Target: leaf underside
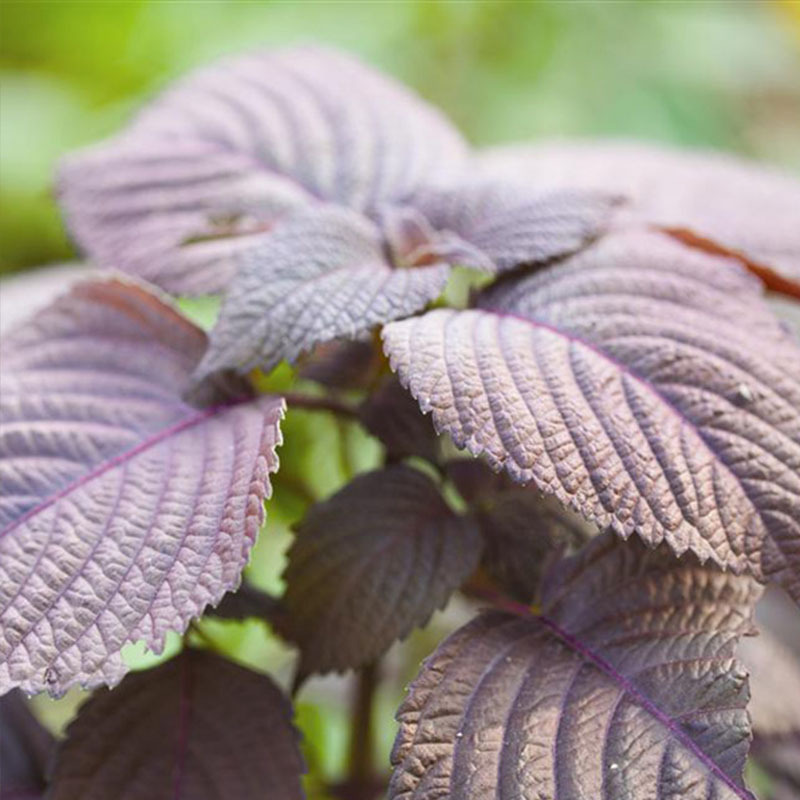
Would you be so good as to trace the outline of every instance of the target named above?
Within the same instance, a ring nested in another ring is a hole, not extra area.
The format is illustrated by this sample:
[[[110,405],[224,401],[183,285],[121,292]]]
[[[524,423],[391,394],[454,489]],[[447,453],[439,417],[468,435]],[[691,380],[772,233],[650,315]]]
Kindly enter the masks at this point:
[[[624,545],[606,534],[577,556],[560,563],[544,590],[543,618],[496,611],[484,613],[448,638],[424,664],[398,714],[400,728],[392,756],[395,769],[389,793],[390,800],[477,800],[515,798],[619,800],[715,800],[752,797],[741,782],[749,740],[746,673],[732,657],[737,638],[751,630],[750,611],[758,592],[752,580],[702,568],[693,557],[678,560],[667,550],[649,551],[637,540]]]
[[[383,653],[395,640],[404,638],[416,626],[422,626],[477,567],[481,546],[480,535],[471,521],[451,511],[428,476],[410,467],[399,465],[359,476],[330,499],[313,507],[297,529],[297,537],[289,553],[285,602],[292,640],[297,642],[301,650],[300,678],[314,672],[349,669],[367,663]]]
[[[484,453],[493,468],[505,467],[516,481],[532,483],[602,527],[610,526],[626,538],[636,529],[651,545],[665,541],[679,554],[689,550],[720,565],[780,583],[800,601],[800,407],[800,346],[760,300],[758,283],[732,262],[696,252],[659,234],[629,233],[608,237],[587,250],[543,272],[500,283],[478,299],[479,310],[438,310],[384,327],[384,345],[392,365],[425,412],[431,412],[435,426],[475,454]]]
[[[736,256],[764,281],[768,288],[800,298],[800,181],[758,165],[717,153],[687,151],[614,140],[605,142],[553,142],[530,146],[501,147],[486,151],[478,160],[478,171],[484,178],[534,182],[541,190],[580,189],[619,193],[632,201],[623,213],[629,221],[659,226],[694,246]]]
[[[144,288],[114,279],[81,284],[2,341],[2,429],[0,433],[0,475],[4,490],[0,506],[0,692],[17,685],[29,692],[48,690],[57,694],[77,683],[91,686],[118,681],[126,671],[119,653],[125,643],[141,639],[158,651],[168,630],[183,631],[190,620],[237,585],[263,517],[263,501],[270,491],[268,474],[276,469],[283,401],[276,397],[241,398],[242,383],[221,378],[192,390],[201,408],[183,399],[192,386],[190,377],[205,346],[205,334]]]
[[[152,670],[129,674],[115,690],[100,689],[81,709],[69,728],[53,771],[51,800],[133,800],[168,797],[213,800],[222,796],[242,800],[263,800],[266,789],[271,800],[302,800],[301,778],[304,768],[288,699],[268,677],[245,669],[209,652],[188,650]]]

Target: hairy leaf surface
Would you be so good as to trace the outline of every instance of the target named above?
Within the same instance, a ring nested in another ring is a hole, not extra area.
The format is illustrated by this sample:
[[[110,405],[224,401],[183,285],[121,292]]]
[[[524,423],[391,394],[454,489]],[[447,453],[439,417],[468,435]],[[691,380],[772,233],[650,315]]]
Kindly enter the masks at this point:
[[[656,146],[617,141],[597,142],[566,141],[530,146],[503,147],[487,151],[480,159],[479,171],[488,177],[530,182],[542,190],[581,189],[620,193],[633,201],[628,210],[635,221],[657,225],[698,246],[727,251],[741,259],[773,289],[800,297],[800,182],[782,173],[726,155],[708,152],[687,152]]]
[[[119,652],[126,642],[143,639],[149,647],[160,649],[167,631],[179,630],[237,584],[263,517],[263,501],[270,489],[268,474],[276,469],[283,401],[274,397],[233,399],[244,385],[232,380],[199,386],[193,397],[205,401],[202,408],[183,400],[194,368],[205,347],[204,333],[142,287],[111,280],[81,284],[2,341],[2,428],[0,432],[0,617],[0,692],[18,684],[27,691],[61,692],[76,683],[88,685],[117,682],[125,671]]]
[[[477,311],[438,310],[384,328],[385,348],[401,378],[437,426],[474,454],[483,452],[494,467],[505,467],[518,482],[530,481],[602,527],[611,526],[625,538],[636,529],[651,545],[666,540],[679,555],[688,549],[723,566],[781,583],[800,601],[800,346],[763,305],[755,280],[728,261],[693,251],[658,234],[629,234],[610,237],[557,266],[516,281],[502,281],[482,297]]]
[[[38,721],[29,709],[22,693],[16,689],[0,698],[0,800],[39,800],[43,795],[46,784],[46,771],[54,744],[54,738]]]
[[[212,335],[210,347],[197,372],[201,376],[229,367],[243,373],[257,366],[269,370],[283,359],[293,360],[317,344],[336,338],[358,338],[377,324],[409,315],[419,310],[442,292],[450,269],[445,263],[409,269],[396,269],[386,260],[379,231],[370,221],[349,210],[328,205],[301,212],[278,229],[261,247],[251,250],[231,284]]]
[[[399,465],[359,476],[330,499],[313,507],[297,529],[297,538],[289,552],[285,601],[293,639],[299,643],[301,654],[300,676],[361,666],[383,653],[397,639],[406,637],[413,627],[423,625],[477,566],[481,547],[480,535],[471,520],[456,515],[444,501],[432,481],[420,471]]]
[[[69,158],[61,169],[60,192],[71,232],[94,261],[138,274],[172,291],[186,294],[220,291],[234,273],[238,256],[265,240],[265,234],[287,213],[321,200],[368,212],[386,203],[408,203],[422,186],[450,179],[462,167],[466,149],[461,137],[437,111],[395,82],[376,73],[347,55],[324,49],[303,47],[253,53],[228,59],[189,75],[154,101],[120,137]]]
[[[394,800],[541,798],[567,800],[716,800],[752,797],[743,786],[742,772],[749,742],[746,673],[733,657],[738,636],[751,631],[751,609],[758,592],[752,580],[702,567],[692,556],[677,561],[665,546],[651,552],[638,540],[624,544],[607,534],[595,540],[582,554],[559,563],[543,587],[543,616],[488,611],[449,637],[426,662],[398,713],[400,728],[392,756],[395,769],[389,795]]]
[[[69,727],[54,770],[51,794],[52,800],[162,800],[214,800],[221,797],[243,800],[299,800],[304,797],[300,783],[304,767],[288,699],[268,677],[251,671],[208,652],[189,649],[153,670],[129,674],[115,690],[100,689],[81,709]]]

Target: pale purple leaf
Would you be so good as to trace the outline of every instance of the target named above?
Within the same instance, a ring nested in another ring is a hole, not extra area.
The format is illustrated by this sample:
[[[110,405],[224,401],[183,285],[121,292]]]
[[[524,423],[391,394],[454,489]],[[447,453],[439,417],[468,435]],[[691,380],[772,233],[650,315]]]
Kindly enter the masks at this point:
[[[438,427],[475,455],[483,451],[493,468],[505,467],[519,482],[531,482],[602,527],[611,526],[625,538],[636,529],[651,545],[666,540],[678,554],[689,550],[729,568],[782,584],[800,601],[800,346],[763,304],[758,283],[735,263],[692,250],[660,234],[632,233],[610,237],[558,265],[516,281],[503,281],[480,299],[481,310],[439,310],[385,327],[385,348],[401,378]]]
[[[605,193],[566,189],[544,192],[534,185],[530,189],[511,182],[482,182],[473,180],[448,189],[433,190],[422,194],[415,203],[434,230],[456,235],[449,237],[440,232],[441,242],[429,245],[433,254],[449,262],[493,272],[502,272],[526,265],[541,264],[578,250],[603,233],[609,226],[617,200]]]
[[[486,179],[506,179],[544,190],[590,190],[618,193],[633,201],[624,213],[628,220],[667,228],[680,235],[694,233],[694,243],[730,251],[744,261],[773,289],[800,296],[800,180],[770,168],[720,153],[681,150],[632,142],[610,140],[603,142],[578,141],[546,142],[537,145],[502,147],[487,151],[478,159],[477,172]]]
[[[297,214],[243,260],[241,267],[227,291],[208,351],[197,372],[200,377],[228,367],[243,373],[259,366],[268,371],[283,359],[291,361],[321,342],[343,337],[353,339],[363,336],[378,324],[418,312],[442,292],[450,269],[445,263],[404,269],[394,268],[386,259],[378,228],[361,215],[344,208],[321,206]]]
[[[405,638],[413,628],[424,624],[436,609],[442,607],[478,564],[481,548],[480,534],[470,519],[456,515],[444,501],[432,481],[419,470],[399,465],[359,476],[331,498],[313,507],[297,528],[297,537],[289,552],[285,601],[292,638],[301,650],[300,678],[314,672],[349,669],[365,664],[382,654],[395,640]]]
[[[54,745],[53,737],[32,714],[22,693],[17,689],[0,698],[0,800],[39,800],[43,797],[46,784],[46,773]]]
[[[411,200],[421,187],[452,179],[464,163],[466,148],[462,138],[438,112],[398,84],[344,54],[322,48],[303,47],[257,52],[231,58],[197,71],[175,84],[144,110],[122,136],[66,159],[60,173],[60,194],[71,232],[94,261],[138,274],[176,293],[218,292],[235,273],[237,257],[259,242],[284,214],[321,199],[367,213],[385,203],[403,204]]]
[[[301,774],[305,771],[288,699],[267,676],[248,670],[209,652],[189,649],[154,669],[130,674],[113,690],[101,689],[81,707],[58,754],[49,797],[53,800],[132,800],[163,798],[214,800],[224,797],[239,800],[302,800]]]
[[[400,727],[391,758],[395,767],[389,794],[390,800],[511,800],[519,797],[568,800],[662,800],[750,798],[741,778],[750,738],[746,673],[733,656],[738,637],[752,631],[751,610],[758,593],[752,580],[702,567],[693,556],[677,560],[665,546],[651,552],[638,539],[624,544],[609,534],[595,539],[581,554],[558,564],[544,587],[541,616],[490,610],[449,637],[425,663],[398,712]]]
[[[118,681],[126,671],[119,652],[127,642],[141,640],[158,651],[168,630],[183,631],[190,620],[237,585],[263,518],[263,501],[270,491],[268,473],[276,469],[283,401],[274,397],[231,397],[243,384],[221,379],[197,388],[193,396],[207,404],[200,408],[184,399],[195,367],[206,345],[204,333],[143,287],[113,279],[81,284],[2,341],[2,429],[0,433],[0,476],[4,489],[0,507],[0,692],[17,685],[30,692],[47,689],[56,694],[77,683],[91,686]]]

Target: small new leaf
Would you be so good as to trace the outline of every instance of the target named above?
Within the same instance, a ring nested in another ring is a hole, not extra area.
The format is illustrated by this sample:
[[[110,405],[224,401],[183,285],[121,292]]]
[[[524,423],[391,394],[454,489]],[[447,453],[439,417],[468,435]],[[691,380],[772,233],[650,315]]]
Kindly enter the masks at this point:
[[[401,464],[359,476],[334,496],[312,508],[297,529],[297,537],[290,550],[286,572],[287,588],[285,597],[291,636],[300,646],[299,680],[311,673],[354,668],[370,662],[383,653],[395,640],[404,638],[416,626],[422,626],[476,568],[481,552],[481,537],[472,520],[456,515],[445,503],[433,482],[421,472]]]
[[[292,708],[287,698],[268,677],[246,669],[208,652],[189,649],[153,670],[129,674],[115,690],[101,689],[81,707],[59,751],[49,796],[53,800],[136,800],[172,797],[211,800],[222,797],[240,800],[263,800],[266,791],[270,800],[303,800],[301,781],[304,765],[298,746],[299,737],[292,724]]]
[[[582,553],[558,564],[543,588],[543,617],[491,610],[450,636],[425,663],[398,712],[400,728],[391,757],[395,768],[389,792],[390,800],[508,800],[521,797],[606,800],[676,800],[680,798],[753,798],[743,785],[742,772],[750,739],[746,674],[733,656],[738,637],[752,630],[751,611],[758,593],[754,581],[702,567],[693,556],[678,560],[664,546],[651,552],[637,539],[625,544],[608,534],[594,540]]]
[[[221,378],[194,388],[194,397],[208,402],[199,408],[183,399],[191,384],[191,375],[207,343],[203,332],[141,286],[112,280],[82,283],[2,341],[2,425],[0,429],[0,613],[3,623],[0,639],[0,694],[17,685],[29,692],[62,692],[74,684],[116,683],[126,671],[119,652],[127,642],[143,639],[148,647],[160,649],[169,630],[180,631],[209,604],[216,605],[227,590],[237,586],[264,515],[263,502],[270,492],[269,473],[276,470],[283,401],[272,396],[231,398],[244,385]]]
[[[626,538],[636,529],[653,546],[666,540],[678,555],[689,550],[724,567],[780,583],[800,602],[800,346],[762,302],[759,284],[734,262],[694,251],[660,234],[632,233],[609,237],[566,261],[518,280],[501,281],[482,296],[479,310],[438,310],[384,327],[384,344],[394,369],[438,427],[473,454],[484,453],[494,468],[505,467],[517,482],[531,482],[601,527],[610,526]]]
[[[199,378],[228,367],[244,373],[258,366],[268,371],[284,358],[291,361],[320,343],[340,337],[354,339],[366,334],[375,325],[410,315],[423,308],[440,294],[446,283],[449,267],[442,263],[410,269],[396,269],[386,260],[378,229],[365,218],[347,209],[329,206],[302,211],[279,228],[271,237],[241,260],[241,266],[226,295],[207,352],[198,369]]]

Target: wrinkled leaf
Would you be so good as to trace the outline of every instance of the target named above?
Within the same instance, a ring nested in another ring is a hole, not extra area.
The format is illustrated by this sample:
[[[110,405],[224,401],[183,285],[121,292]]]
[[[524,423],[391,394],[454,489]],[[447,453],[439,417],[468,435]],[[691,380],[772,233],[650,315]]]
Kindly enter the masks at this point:
[[[702,248],[727,252],[740,258],[772,289],[800,297],[800,181],[760,165],[718,153],[685,151],[622,141],[593,142],[567,141],[528,146],[503,147],[485,152],[480,159],[479,171],[486,178],[500,178],[533,184],[541,190],[591,190],[619,193],[633,201],[624,214],[635,222],[657,225]]]
[[[517,281],[502,281],[480,299],[480,310],[438,310],[384,328],[385,349],[400,377],[438,427],[475,455],[483,451],[493,468],[505,467],[516,481],[531,482],[601,527],[610,526],[626,538],[636,529],[651,545],[665,540],[679,554],[689,550],[720,565],[783,584],[798,601],[800,593],[800,347],[763,304],[756,281],[731,262],[693,251],[658,234],[629,234],[610,237],[565,262]]]
[[[61,168],[60,193],[71,233],[94,261],[138,274],[174,292],[186,294],[220,291],[234,274],[238,257],[263,241],[282,216],[319,199],[367,212],[385,203],[407,203],[421,187],[449,179],[462,167],[466,148],[460,136],[438,112],[393,81],[376,73],[349,56],[321,48],[299,47],[252,53],[220,61],[179,81],[142,112],[122,136],[68,158]]]
[[[406,316],[420,310],[442,292],[450,268],[443,263],[411,269],[395,269],[386,261],[378,229],[366,219],[347,209],[325,206],[302,212],[280,227],[261,247],[253,250],[242,262],[225,298],[208,350],[198,370],[200,377],[228,367],[243,373],[257,366],[269,370],[284,358],[291,361],[318,344],[338,337],[359,338],[377,324]]]
[[[400,728],[392,756],[395,769],[389,794],[392,800],[543,798],[567,800],[676,800],[680,798],[753,798],[743,785],[742,772],[749,742],[746,674],[733,655],[738,636],[751,631],[751,608],[758,594],[752,581],[701,567],[692,556],[678,560],[664,547],[651,552],[636,539],[624,545],[609,534],[597,539],[579,555],[559,563],[544,586],[542,616],[488,611],[447,639],[425,663],[398,712]]]
[[[46,771],[54,743],[53,737],[38,721],[30,711],[22,693],[16,690],[0,698],[0,800],[38,800],[42,797],[46,784]]]
[[[119,652],[125,643],[141,639],[158,651],[168,630],[184,630],[189,621],[236,586],[263,518],[263,501],[270,489],[268,474],[276,469],[283,401],[274,397],[234,399],[244,386],[232,380],[198,387],[193,397],[213,404],[198,407],[182,399],[206,342],[203,332],[142,287],[113,280],[81,284],[2,341],[2,428],[0,432],[0,477],[4,489],[0,505],[0,693],[18,685],[30,693],[47,689],[58,694],[77,682],[88,686],[119,681],[125,670]]]
[[[588,244],[608,227],[616,200],[607,194],[567,189],[544,193],[538,190],[523,189],[516,183],[471,181],[451,188],[423,193],[416,203],[433,229],[455,234],[457,239],[444,239],[437,254],[450,262],[494,272],[501,272],[523,265],[539,264],[573,252]]]
[[[290,550],[286,574],[287,588],[285,598],[293,640],[299,644],[301,653],[300,678],[311,673],[352,668],[371,662],[396,640],[404,638],[416,626],[422,626],[476,567],[480,554],[480,534],[469,519],[457,516],[444,501],[432,481],[420,471],[399,465],[359,476],[331,498],[312,507],[297,529],[297,537]]]
[[[438,452],[437,435],[429,419],[422,414],[415,400],[394,376],[388,376],[381,385],[364,400],[359,409],[359,418],[369,432],[378,438],[386,449],[387,456],[391,461],[411,456],[419,456],[435,462]]]
[[[167,798],[262,800],[266,795],[272,800],[301,800],[301,777],[304,767],[288,699],[268,677],[251,671],[208,652],[189,649],[153,670],[129,674],[115,690],[100,689],[81,709],[68,729],[66,741],[61,746],[53,775],[51,800],[131,800]]]

